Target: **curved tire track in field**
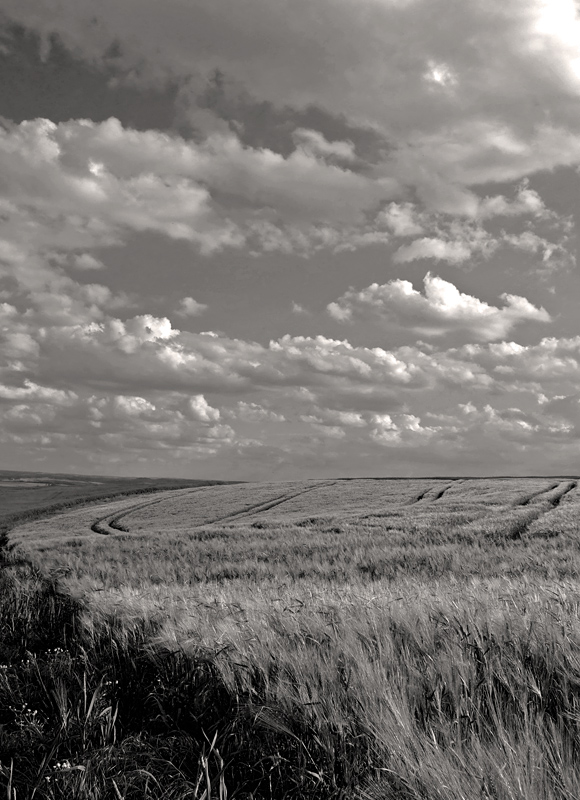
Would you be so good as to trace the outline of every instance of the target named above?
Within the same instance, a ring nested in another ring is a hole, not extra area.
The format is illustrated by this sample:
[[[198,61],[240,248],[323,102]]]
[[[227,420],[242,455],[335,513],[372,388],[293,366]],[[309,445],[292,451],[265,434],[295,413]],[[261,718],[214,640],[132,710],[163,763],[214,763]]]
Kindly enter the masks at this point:
[[[408,505],[412,505],[421,501],[425,498],[425,496],[435,487],[429,487],[429,488],[425,490],[418,495],[407,503]]]
[[[104,515],[93,522],[91,526],[91,531],[103,535],[109,535],[121,532],[129,533],[131,529],[120,521],[131,514],[144,508],[158,504],[170,498],[163,491],[163,497],[158,496],[153,500],[137,503],[113,514]],[[228,515],[194,526],[196,528],[227,521],[231,521],[265,511],[275,507],[287,501],[318,488],[333,485],[334,481],[306,488],[297,492],[285,493],[269,500],[260,502]],[[171,495],[172,499],[196,492],[208,487],[199,487],[183,490],[167,490],[176,493]]]
[[[178,497],[199,491],[207,487],[204,486],[182,490],[168,490],[162,491],[163,497],[157,496],[155,499],[135,504],[124,509],[120,512],[110,513],[99,518],[92,523],[90,527],[90,531],[103,535],[109,535],[121,532],[129,532],[130,529],[120,524],[121,519],[136,511],[149,506],[156,505],[170,498],[166,496],[166,492],[178,492],[179,494],[171,494],[171,497]]]
[[[560,482],[557,481],[547,488],[524,497],[522,500],[516,502],[514,505],[519,506],[527,506],[535,500],[541,498],[542,496],[551,492],[555,489],[560,486]]]
[[[561,482],[557,482],[546,490],[534,494],[522,502],[507,506],[492,515],[483,518],[480,522],[489,524],[497,521],[499,527],[490,534],[489,538],[501,540],[521,540],[534,522],[547,515],[558,507],[562,499],[570,492],[577,488],[578,480],[569,480]],[[468,530],[472,522],[465,526]],[[537,501],[532,504],[533,500]]]
[[[464,482],[464,479],[456,479],[449,484],[441,488],[437,486],[432,486],[422,492],[414,499],[409,502],[408,505],[413,505],[422,501],[430,502],[434,502],[440,499],[450,489],[455,486]]]
[[[567,481],[563,485],[567,486],[559,493],[555,495],[551,498],[549,500],[552,508],[548,510],[552,510],[558,506],[565,495],[576,489],[578,485],[578,481],[575,480]]]
[[[296,492],[286,493],[266,501],[254,505],[242,510],[211,521],[195,527],[199,528],[218,523],[234,521],[260,513],[269,510],[297,497],[315,490],[316,489],[322,488],[334,485],[337,481],[332,481],[322,484],[318,484]]]
[[[547,509],[542,502],[536,514],[534,506],[530,509],[533,515],[531,519],[527,519],[519,525],[516,522],[512,535],[508,538],[520,539],[526,534],[533,523],[556,509],[565,495],[577,488],[578,484],[577,480],[572,480],[556,484],[545,492],[537,494],[535,498],[541,501],[542,495],[553,494],[546,498],[544,502],[548,504]],[[522,505],[528,506],[530,501]]]
[[[434,496],[433,495],[432,501],[434,502],[440,499],[445,495],[447,491],[456,486],[464,482],[462,478],[454,481],[447,486],[443,488]]]

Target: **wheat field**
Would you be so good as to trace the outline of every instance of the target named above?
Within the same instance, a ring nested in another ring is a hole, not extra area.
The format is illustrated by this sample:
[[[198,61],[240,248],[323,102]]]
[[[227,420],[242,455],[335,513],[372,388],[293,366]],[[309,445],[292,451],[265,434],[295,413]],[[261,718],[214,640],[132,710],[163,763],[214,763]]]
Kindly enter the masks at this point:
[[[5,669],[0,668],[0,699],[21,710],[6,716],[6,729],[21,737],[13,754],[36,748],[35,779],[2,774],[8,790],[35,785],[35,797],[223,799],[332,798],[430,800],[566,800],[580,796],[580,492],[575,478],[327,480],[180,488],[78,508],[19,525],[10,532],[12,589],[4,594],[5,614],[29,619],[26,645],[5,645]],[[61,649],[56,656],[39,632],[48,628]],[[38,597],[54,591],[50,620]]]

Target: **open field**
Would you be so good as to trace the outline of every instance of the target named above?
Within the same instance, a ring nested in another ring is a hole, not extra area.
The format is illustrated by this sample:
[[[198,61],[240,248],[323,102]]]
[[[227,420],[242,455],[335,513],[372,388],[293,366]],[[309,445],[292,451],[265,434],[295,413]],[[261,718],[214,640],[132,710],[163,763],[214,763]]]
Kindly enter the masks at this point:
[[[0,643],[0,774],[10,800],[33,797],[218,799],[349,798],[360,800],[567,800],[580,797],[580,491],[577,478],[327,480],[178,488],[143,497],[124,497],[25,522],[9,534],[15,549],[1,575],[0,612],[7,621]]]
[[[575,479],[525,479],[519,480],[401,480],[317,481],[218,486],[166,491],[145,499],[128,498],[72,511],[17,527],[10,539],[44,570],[66,575],[70,586],[116,592],[142,591],[161,584],[173,592],[190,587],[194,593],[210,591],[208,585],[240,584],[242,593],[254,582],[262,591],[268,581],[276,594],[281,583],[313,580],[318,587],[328,584],[353,586],[400,579],[431,580],[452,576],[521,577],[544,579],[577,578],[580,574],[580,555],[577,545],[580,510],[580,496]]]
[[[137,478],[124,478],[100,476],[81,476],[65,474],[33,473],[0,470],[0,526],[12,526],[16,521],[42,515],[52,509],[64,509],[89,502],[126,494],[147,493],[165,489],[188,487],[219,483],[215,481]]]

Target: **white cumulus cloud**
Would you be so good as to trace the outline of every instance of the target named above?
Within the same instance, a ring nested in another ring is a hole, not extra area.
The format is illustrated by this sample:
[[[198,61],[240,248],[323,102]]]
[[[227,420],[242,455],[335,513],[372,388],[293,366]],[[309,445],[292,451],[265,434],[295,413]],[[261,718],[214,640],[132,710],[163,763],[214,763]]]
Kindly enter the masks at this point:
[[[462,293],[452,283],[427,273],[424,279],[424,294],[416,290],[409,281],[398,279],[382,285],[375,283],[359,292],[351,289],[335,302],[329,304],[327,308],[329,315],[340,321],[347,321],[370,314],[372,318],[406,327],[419,334],[426,336],[440,336],[444,334],[459,331],[479,341],[486,341],[504,338],[517,323],[524,321],[549,322],[551,318],[545,309],[536,307],[523,297],[507,294],[500,295],[505,304],[500,308],[492,306],[470,295]]]

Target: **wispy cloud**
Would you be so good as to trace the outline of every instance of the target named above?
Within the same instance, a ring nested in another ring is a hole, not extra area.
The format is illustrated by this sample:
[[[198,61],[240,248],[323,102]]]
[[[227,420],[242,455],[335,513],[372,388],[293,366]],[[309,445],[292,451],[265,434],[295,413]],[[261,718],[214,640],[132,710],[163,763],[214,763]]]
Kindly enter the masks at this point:
[[[193,298],[188,296],[181,300],[177,312],[178,315],[184,317],[192,317],[199,316],[205,312],[208,308],[207,304],[200,303]]]

